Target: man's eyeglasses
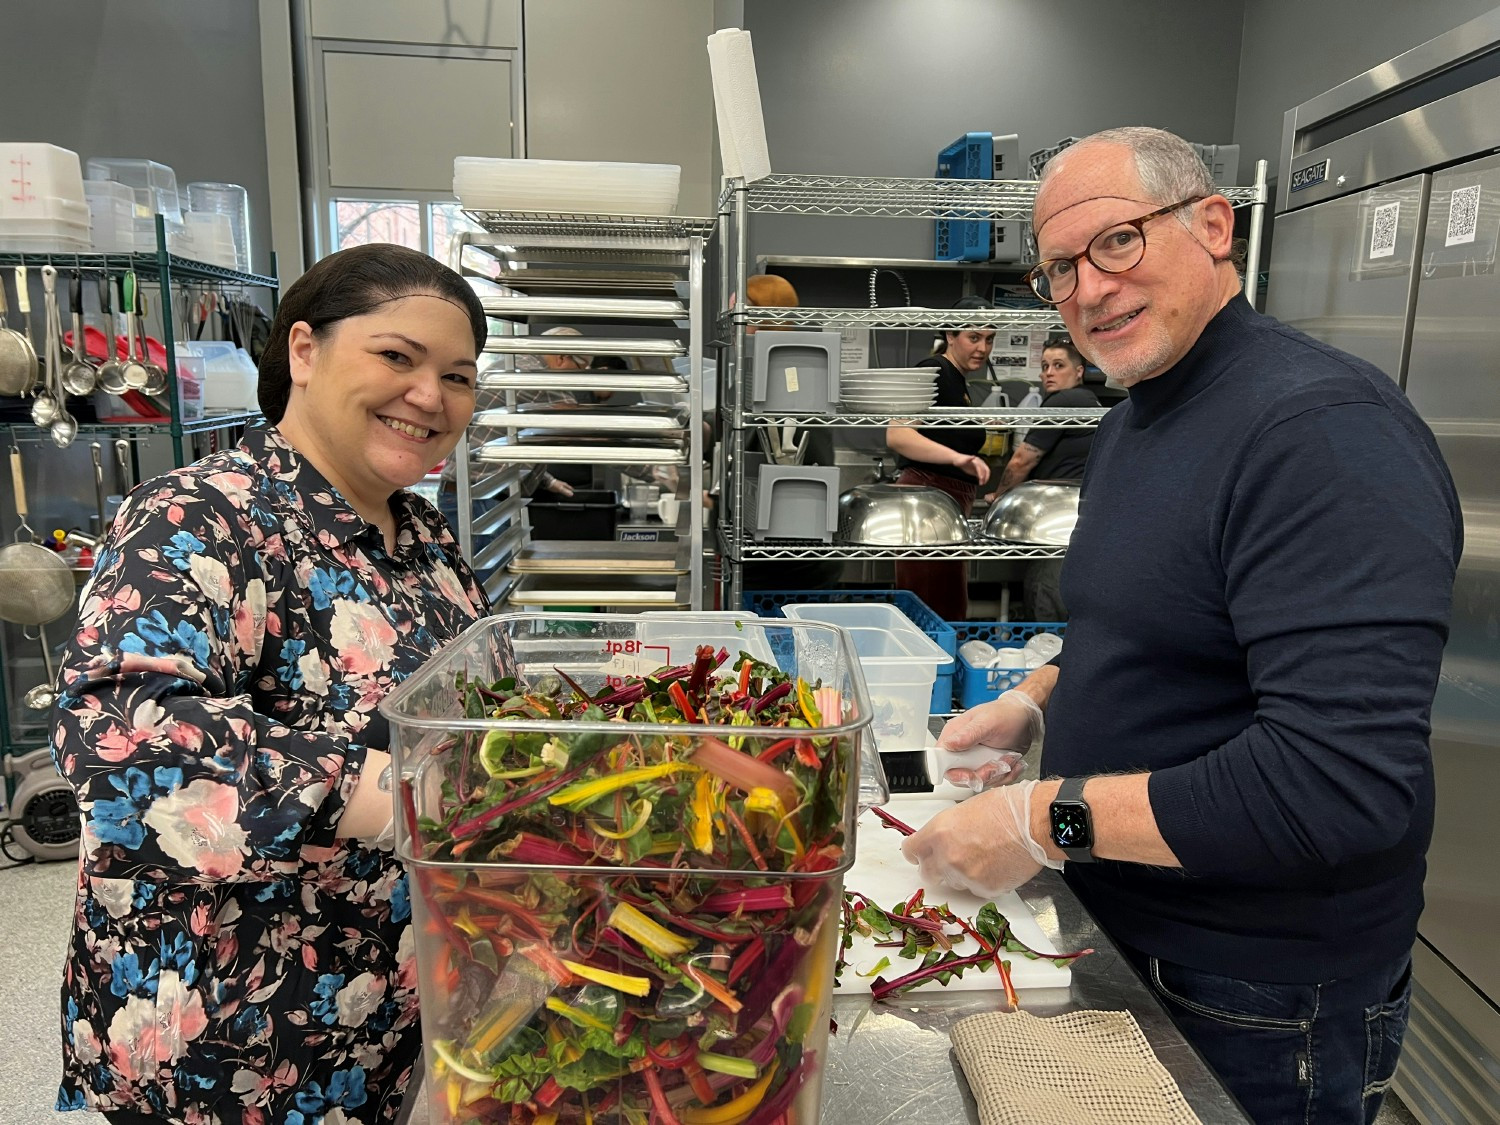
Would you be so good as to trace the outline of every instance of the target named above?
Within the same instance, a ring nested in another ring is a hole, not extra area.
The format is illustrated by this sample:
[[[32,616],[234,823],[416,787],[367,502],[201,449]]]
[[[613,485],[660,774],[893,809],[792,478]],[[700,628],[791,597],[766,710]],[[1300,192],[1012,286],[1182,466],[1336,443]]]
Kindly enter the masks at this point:
[[[1027,273],[1026,280],[1036,295],[1049,304],[1058,305],[1072,298],[1077,286],[1077,264],[1085,258],[1097,269],[1106,273],[1117,274],[1126,272],[1138,265],[1144,256],[1146,245],[1144,226],[1147,222],[1201,201],[1206,197],[1200,195],[1160,208],[1138,218],[1113,225],[1096,235],[1081,253],[1070,257],[1043,260]]]

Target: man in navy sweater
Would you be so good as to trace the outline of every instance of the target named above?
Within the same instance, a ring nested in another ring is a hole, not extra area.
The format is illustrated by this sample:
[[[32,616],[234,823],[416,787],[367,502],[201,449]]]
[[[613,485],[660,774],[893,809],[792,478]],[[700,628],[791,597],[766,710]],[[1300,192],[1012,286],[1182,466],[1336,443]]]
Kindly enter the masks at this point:
[[[965,759],[1007,744],[1045,708],[1044,779],[994,788],[946,811],[905,843],[929,879],[993,895],[1066,860],[1065,877],[1157,992],[1183,1030],[1258,1122],[1371,1122],[1394,1069],[1407,1019],[1410,966],[1435,802],[1428,730],[1463,531],[1456,492],[1430,432],[1386,373],[1252,310],[1230,259],[1234,215],[1191,148],[1161,130],[1129,128],[1100,133],[1064,151],[1045,169],[1034,214],[1041,261],[1029,278],[1039,297],[1057,305],[1078,347],[1130,393],[1098,428],[1061,584],[1072,615],[1060,665],[1038,670],[1013,694],[950,723],[939,743]]]

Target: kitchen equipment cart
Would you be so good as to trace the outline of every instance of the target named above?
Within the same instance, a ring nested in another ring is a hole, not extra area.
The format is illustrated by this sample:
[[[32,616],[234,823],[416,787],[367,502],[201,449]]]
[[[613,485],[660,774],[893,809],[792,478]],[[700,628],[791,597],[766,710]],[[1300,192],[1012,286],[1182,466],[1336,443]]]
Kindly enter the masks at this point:
[[[937,546],[859,546],[795,540],[754,540],[745,498],[753,490],[746,455],[756,430],[768,426],[883,428],[893,423],[928,426],[1073,427],[1097,425],[1105,409],[979,408],[944,409],[920,415],[795,412],[758,413],[750,396],[751,322],[763,329],[812,328],[835,330],[853,328],[938,330],[983,324],[1002,332],[1062,327],[1055,308],[1002,309],[758,307],[747,309],[742,301],[729,308],[729,295],[744,293],[751,257],[748,235],[751,215],[768,214],[935,219],[1030,220],[1037,185],[1035,181],[907,179],[777,174],[750,183],[728,180],[718,202],[719,280],[723,306],[716,323],[715,339],[721,353],[719,409],[725,436],[721,444],[723,497],[716,533],[723,558],[723,604],[740,605],[743,564],[760,560],[1035,559],[1062,557],[1065,547],[1011,544],[982,539]],[[1254,185],[1221,189],[1234,205],[1251,208],[1247,276],[1257,276],[1263,213],[1267,195],[1264,161],[1259,163]],[[859,259],[837,259],[845,265]]]
[[[504,603],[701,609],[703,581],[703,269],[705,245],[716,221],[710,218],[485,211],[467,212],[483,230],[456,236],[453,265],[462,273],[490,281],[477,284],[492,329],[485,351],[497,361],[481,367],[480,409],[455,455],[459,539],[497,608]],[[551,551],[546,575],[536,573],[522,477],[537,462],[605,467],[640,474],[655,466],[676,466],[680,506],[675,526],[649,529],[649,534],[676,545],[672,566],[663,569],[658,558],[625,552],[601,569],[597,543],[580,542],[570,566],[566,551]],[[556,353],[593,356],[589,371],[539,371],[539,356]],[[636,406],[583,401],[601,392],[638,399]],[[601,370],[598,357],[625,357],[629,370]],[[578,336],[541,336],[547,324],[576,328]],[[573,404],[544,401],[554,392],[572,393],[582,401]],[[476,517],[475,501],[497,501]]]

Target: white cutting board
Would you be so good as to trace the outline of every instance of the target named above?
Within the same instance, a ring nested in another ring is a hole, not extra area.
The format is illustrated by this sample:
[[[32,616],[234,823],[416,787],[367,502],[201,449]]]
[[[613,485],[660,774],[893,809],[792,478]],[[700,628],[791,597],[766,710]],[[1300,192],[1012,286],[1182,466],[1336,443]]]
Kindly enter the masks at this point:
[[[922,884],[918,867],[909,863],[900,852],[902,833],[883,826],[873,812],[866,811],[857,822],[856,861],[845,876],[845,891],[857,891],[888,910],[909,899]],[[856,935],[846,955],[847,964],[834,995],[868,993],[875,976],[861,977],[887,955],[892,963],[878,974],[888,981],[918,968],[919,960],[900,958],[898,948],[878,949],[873,938]],[[992,900],[1011,925],[1016,938],[1040,953],[1060,952],[1046,939],[1028,907],[1015,892],[1009,892]],[[1013,953],[1007,955],[1015,989],[1069,987],[1071,970]],[[962,977],[951,978],[946,986],[933,979],[919,984],[911,992],[991,989],[1002,990],[998,970],[991,964],[981,971],[977,966],[966,968]],[[954,807],[952,800],[912,800],[901,798],[887,806],[889,813],[916,829],[945,809]],[[970,923],[986,900],[938,885],[928,889],[923,900],[944,905]],[[954,952],[965,955],[981,952],[976,942],[966,935],[954,944]]]

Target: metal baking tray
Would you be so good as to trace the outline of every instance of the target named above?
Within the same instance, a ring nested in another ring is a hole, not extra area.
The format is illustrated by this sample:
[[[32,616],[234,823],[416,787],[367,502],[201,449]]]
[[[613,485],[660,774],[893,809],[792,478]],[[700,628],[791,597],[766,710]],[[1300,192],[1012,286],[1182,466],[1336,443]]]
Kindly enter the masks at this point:
[[[668,575],[584,575],[572,576],[529,574],[521,577],[508,595],[512,605],[541,606],[578,605],[631,607],[636,606],[670,607],[689,605],[686,576]]]
[[[643,442],[638,439],[616,438],[612,441],[601,439],[592,439],[587,435],[573,435],[564,443],[529,440],[523,430],[519,438],[505,437],[488,442],[477,450],[475,456],[480,460],[493,463],[577,463],[641,465],[670,464],[678,465],[687,463],[687,451],[680,445]]]
[[[473,561],[473,568],[477,574],[505,567],[524,544],[526,532],[524,528],[516,526],[496,537],[477,551]]]
[[[690,568],[684,552],[689,546],[686,541],[644,542],[619,542],[604,540],[549,540],[532,541],[510,561],[510,571],[519,574],[622,574],[626,573],[687,574]]]
[[[659,356],[674,357],[687,355],[687,346],[677,341],[668,339],[569,336],[565,337],[536,335],[538,336],[491,336],[483,348],[487,353],[540,355],[557,354],[631,356]]]
[[[629,371],[579,372],[495,372],[482,373],[477,384],[480,390],[540,390],[629,391],[686,394],[689,389],[687,380],[680,375]]]
[[[485,313],[492,316],[511,319],[539,316],[562,318],[625,318],[665,320],[685,319],[688,315],[687,307],[679,300],[644,298],[602,298],[556,297],[523,295],[519,296],[485,296],[480,299]]]
[[[686,422],[683,412],[674,408],[626,407],[615,409],[589,409],[570,404],[540,404],[515,409],[501,408],[481,411],[472,416],[471,425],[490,427],[520,427],[539,432],[577,431],[604,434],[617,433],[640,434],[681,434]]]

